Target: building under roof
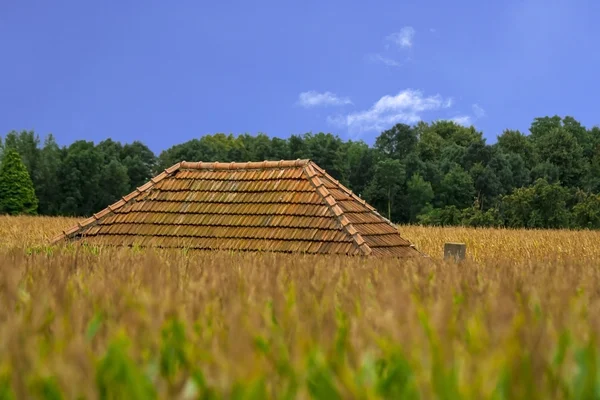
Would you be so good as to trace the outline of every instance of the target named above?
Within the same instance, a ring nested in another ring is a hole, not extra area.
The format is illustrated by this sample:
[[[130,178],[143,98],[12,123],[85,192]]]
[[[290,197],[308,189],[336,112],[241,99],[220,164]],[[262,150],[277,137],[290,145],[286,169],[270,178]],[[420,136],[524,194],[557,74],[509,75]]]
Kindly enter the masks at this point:
[[[337,181],[310,160],[274,161],[234,163],[181,162],[169,168],[114,204],[72,227],[53,239],[52,243],[79,241],[99,245],[242,251],[267,251],[299,253],[405,257],[422,256],[411,243],[400,235],[396,227],[362,199]]]

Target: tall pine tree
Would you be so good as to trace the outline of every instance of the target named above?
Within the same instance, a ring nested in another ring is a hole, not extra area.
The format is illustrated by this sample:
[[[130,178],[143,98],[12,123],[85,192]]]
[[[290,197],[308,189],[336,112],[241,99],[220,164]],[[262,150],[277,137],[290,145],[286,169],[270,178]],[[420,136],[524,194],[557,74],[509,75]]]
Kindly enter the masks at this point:
[[[13,215],[26,214],[34,215],[37,214],[38,202],[35,192],[32,180],[18,152],[13,149],[7,149],[4,154],[0,168],[0,213]]]

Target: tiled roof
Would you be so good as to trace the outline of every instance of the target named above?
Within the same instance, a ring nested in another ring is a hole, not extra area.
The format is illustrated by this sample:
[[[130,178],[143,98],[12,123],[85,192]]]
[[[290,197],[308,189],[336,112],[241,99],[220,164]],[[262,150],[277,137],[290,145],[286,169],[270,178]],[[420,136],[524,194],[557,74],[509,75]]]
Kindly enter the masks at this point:
[[[114,204],[65,231],[51,242],[82,240],[88,243],[121,246],[162,247],[183,247],[199,249],[293,252],[406,257],[422,255],[406,239],[402,238],[393,224],[377,213],[375,209],[338,182],[310,160],[274,161],[235,163],[182,162],[169,168]]]

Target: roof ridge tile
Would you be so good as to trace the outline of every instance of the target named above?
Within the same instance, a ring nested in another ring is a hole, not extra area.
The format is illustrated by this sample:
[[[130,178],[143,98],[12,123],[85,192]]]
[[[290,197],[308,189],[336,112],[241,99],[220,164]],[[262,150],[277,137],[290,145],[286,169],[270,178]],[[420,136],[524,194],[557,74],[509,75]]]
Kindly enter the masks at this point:
[[[197,169],[220,170],[235,170],[258,169],[285,168],[294,168],[303,167],[312,161],[309,159],[298,159],[294,160],[278,160],[280,161],[267,160],[256,162],[257,161],[239,162],[207,162],[199,161],[193,162],[181,161],[181,169]]]

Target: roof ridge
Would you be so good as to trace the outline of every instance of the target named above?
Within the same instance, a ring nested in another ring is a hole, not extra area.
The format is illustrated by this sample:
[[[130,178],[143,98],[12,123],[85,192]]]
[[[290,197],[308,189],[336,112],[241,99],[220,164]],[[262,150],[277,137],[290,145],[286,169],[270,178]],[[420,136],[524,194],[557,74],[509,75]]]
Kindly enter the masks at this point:
[[[343,211],[337,203],[335,199],[318,176],[313,167],[313,163],[309,162],[304,166],[303,170],[309,181],[314,187],[316,191],[322,198],[329,209],[339,221],[342,227],[349,235],[364,255],[368,255],[373,251],[367,244],[362,236],[345,216]]]
[[[221,170],[244,169],[256,169],[279,168],[292,168],[303,167],[309,164],[312,161],[308,159],[298,159],[294,160],[281,160],[279,161],[267,160],[256,162],[204,162],[200,161],[196,162],[187,162],[185,161],[181,162],[181,169],[200,169]]]
[[[382,215],[372,206],[363,199],[355,194],[355,193],[330,175],[323,169],[314,163],[315,162],[310,161],[311,166],[316,169],[324,175],[341,189],[347,193],[351,197],[355,200],[359,202],[373,213],[382,219],[387,223],[393,227],[397,229],[396,225],[388,219]]]
[[[132,191],[132,192],[124,196],[118,201],[110,205],[104,209],[94,214],[90,217],[78,223],[70,228],[63,230],[62,233],[56,236],[50,240],[50,244],[54,244],[84,228],[93,224],[101,218],[114,211],[122,207],[129,202],[152,188],[161,181],[179,170],[185,161],[182,161],[164,170],[163,172],[156,176],[151,178],[148,182]]]

